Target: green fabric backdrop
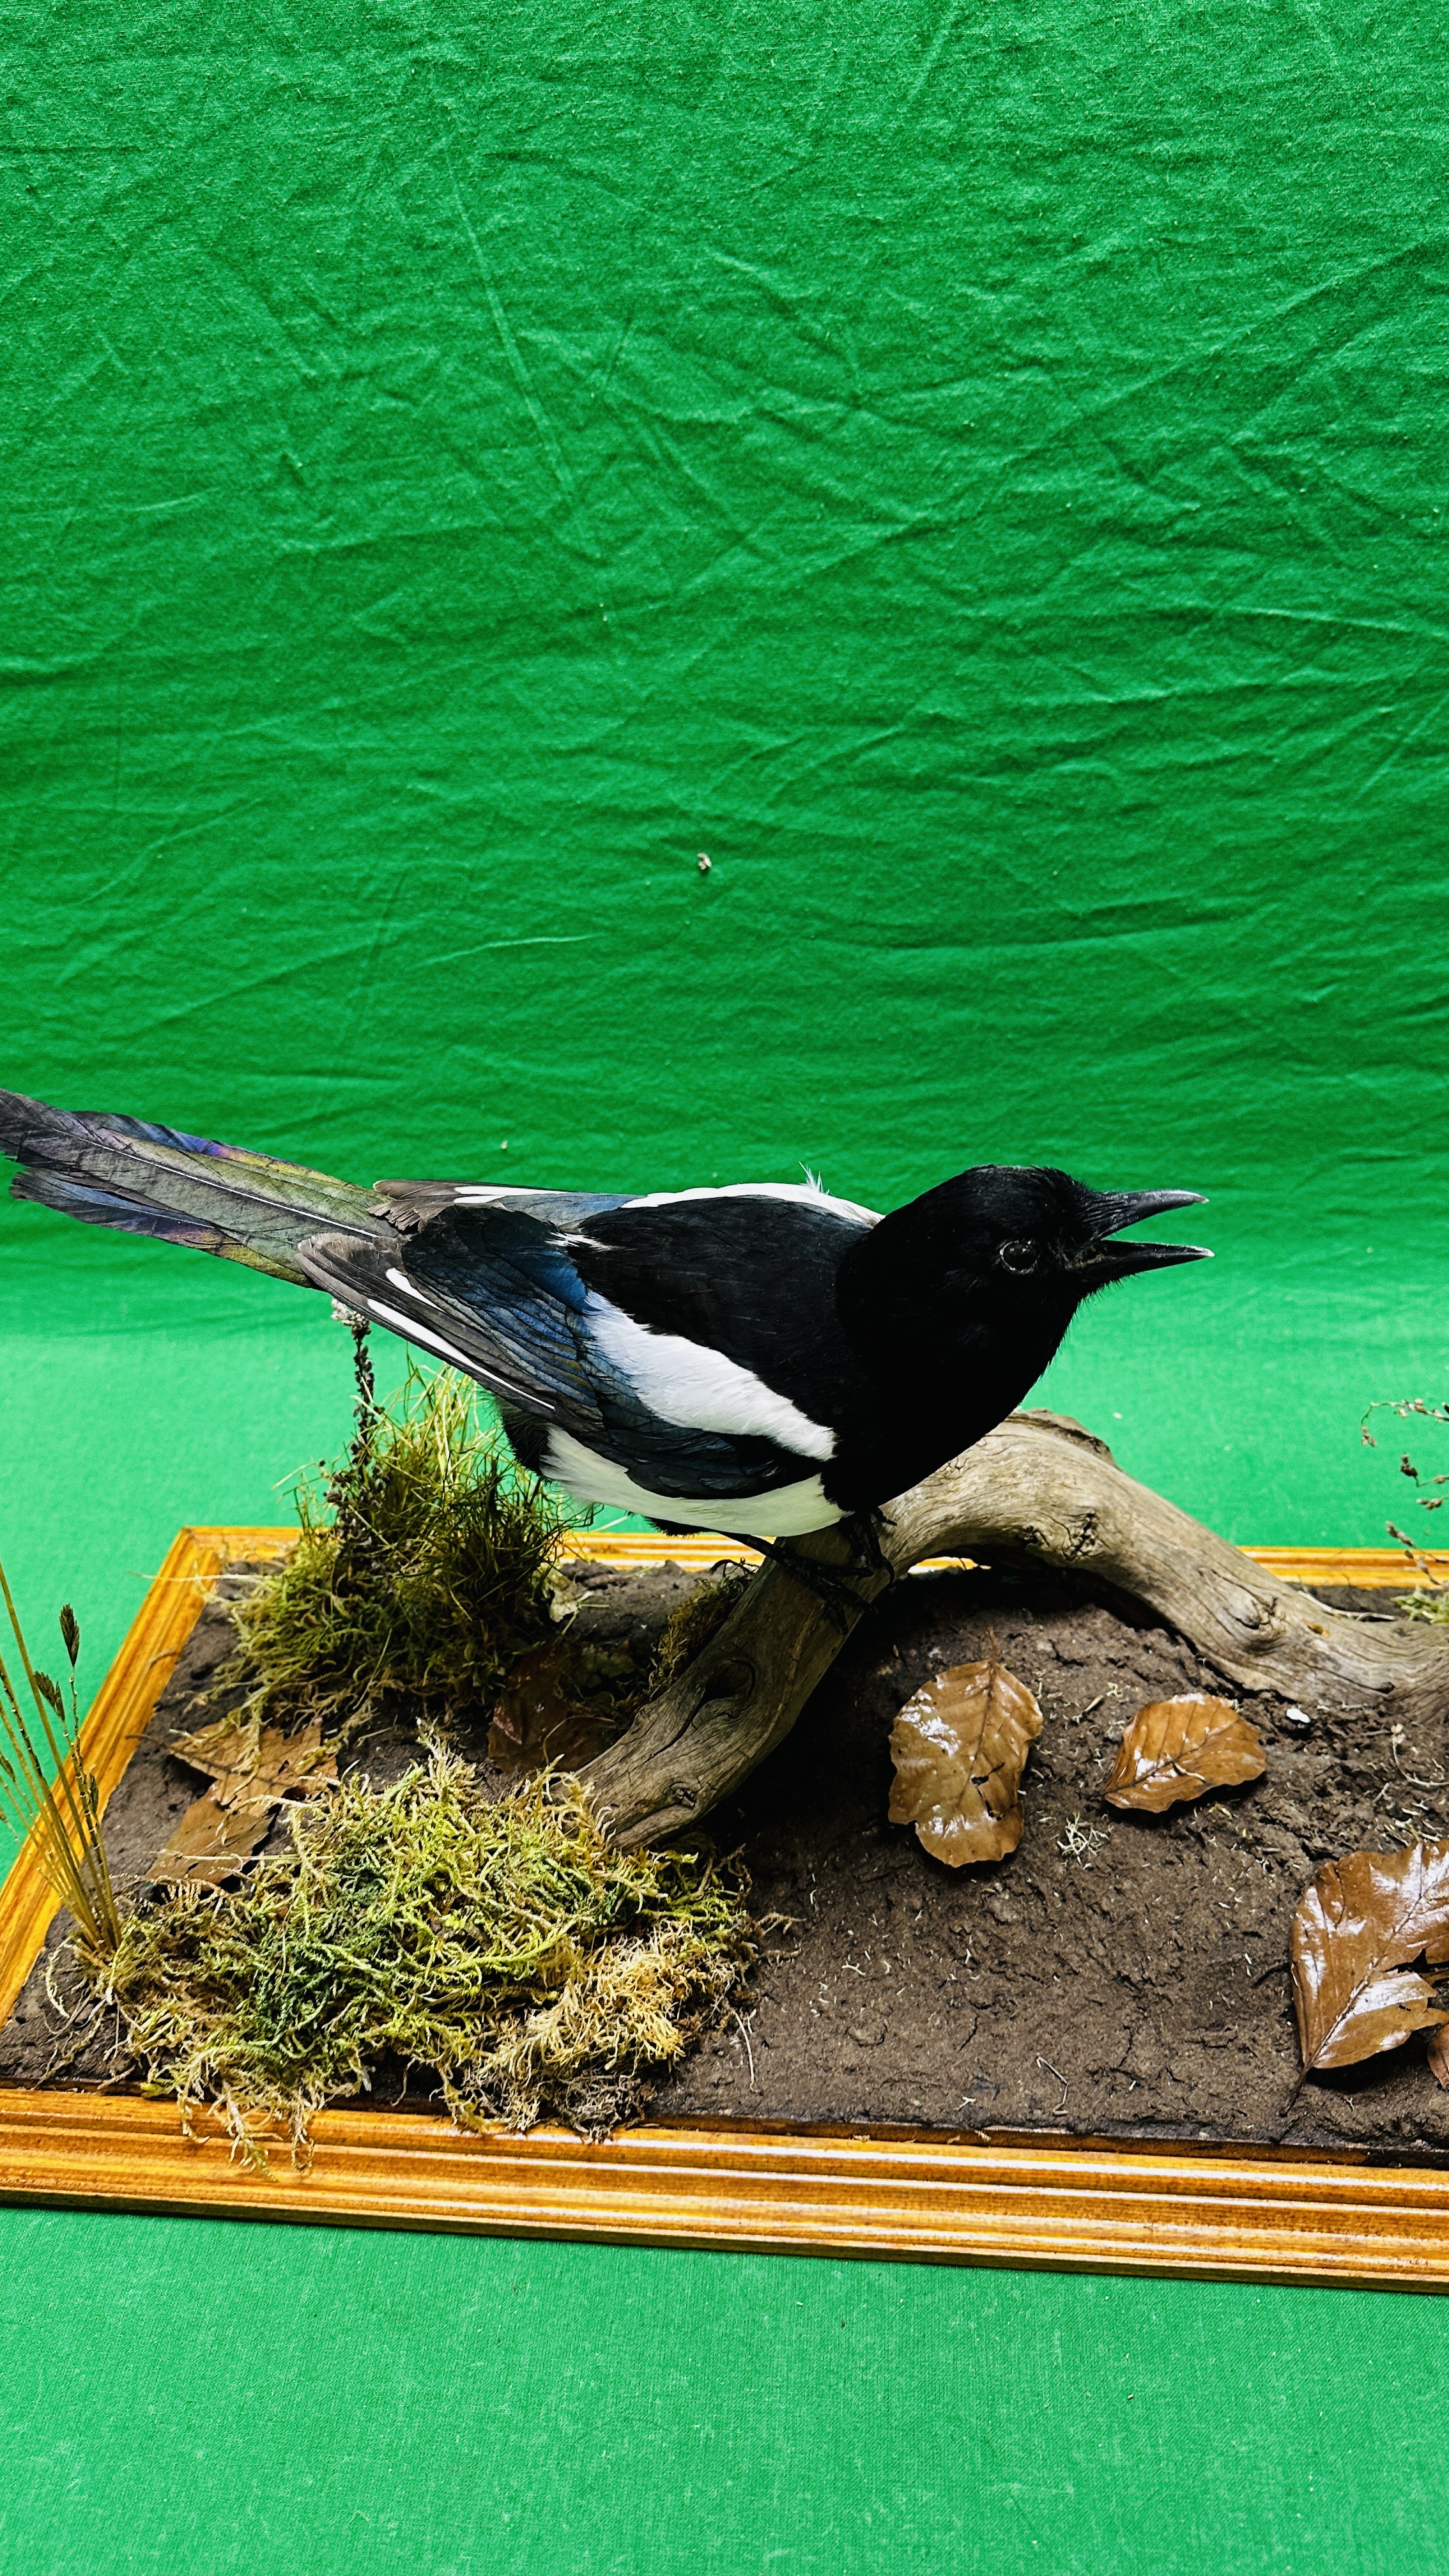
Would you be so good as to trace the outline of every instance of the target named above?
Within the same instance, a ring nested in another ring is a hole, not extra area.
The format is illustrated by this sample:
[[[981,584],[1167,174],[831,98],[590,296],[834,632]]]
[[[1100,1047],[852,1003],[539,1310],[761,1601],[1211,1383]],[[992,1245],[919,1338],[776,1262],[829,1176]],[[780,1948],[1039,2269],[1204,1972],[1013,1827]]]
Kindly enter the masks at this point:
[[[1443,818],[1449,653],[1442,601],[1449,477],[1442,24],[1427,11],[1267,0],[966,8],[930,0],[447,10],[435,0],[215,10],[91,2],[4,10],[1,650],[5,768],[4,1082],[62,1102],[137,1111],[344,1170],[650,1186],[799,1174],[886,1204],[975,1159],[1057,1159],[1097,1182],[1202,1187],[1215,1264],[1125,1288],[1084,1316],[1043,1391],[1110,1434],[1124,1462],[1240,1538],[1374,1542],[1408,1490],[1356,1431],[1371,1398],[1442,1389]],[[991,2569],[1419,2569],[1434,2556],[1438,2484],[1414,2464],[1445,2313],[1432,2303],[544,2249],[3,2213],[4,2569],[417,2566],[432,2575]],[[97,1677],[179,1521],[279,1517],[276,1483],[342,1432],[348,1348],[322,1305],[222,1266],[5,1207],[0,1542],[36,1623],[74,1596]]]

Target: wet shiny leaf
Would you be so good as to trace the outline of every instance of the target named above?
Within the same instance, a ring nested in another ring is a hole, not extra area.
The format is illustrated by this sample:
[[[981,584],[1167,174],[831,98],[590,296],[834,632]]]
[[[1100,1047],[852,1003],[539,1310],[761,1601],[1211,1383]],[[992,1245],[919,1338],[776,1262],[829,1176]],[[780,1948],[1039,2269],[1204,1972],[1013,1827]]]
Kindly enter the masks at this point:
[[[1435,2003],[1432,1983],[1409,1966],[1422,1954],[1431,1965],[1449,1959],[1449,1841],[1384,1854],[1358,1853],[1324,1865],[1301,1900],[1294,1917],[1290,1944],[1294,1998],[1305,2070],[1314,2071],[1349,2065],[1401,2045],[1415,2030],[1445,2025],[1449,2015]]]
[[[1209,1694],[1189,1693],[1144,1705],[1128,1724],[1103,1794],[1117,1808],[1160,1812],[1174,1802],[1195,1800],[1211,1788],[1236,1784],[1260,1776],[1266,1768],[1266,1754],[1256,1729],[1227,1701]]]
[[[1019,1782],[1031,1744],[1042,1727],[1042,1713],[1032,1692],[995,1660],[957,1665],[938,1674],[899,1711],[889,1742],[895,1777],[888,1811],[893,1822],[914,1824],[922,1847],[953,1868],[998,1859],[1017,1848],[1024,1825]]]

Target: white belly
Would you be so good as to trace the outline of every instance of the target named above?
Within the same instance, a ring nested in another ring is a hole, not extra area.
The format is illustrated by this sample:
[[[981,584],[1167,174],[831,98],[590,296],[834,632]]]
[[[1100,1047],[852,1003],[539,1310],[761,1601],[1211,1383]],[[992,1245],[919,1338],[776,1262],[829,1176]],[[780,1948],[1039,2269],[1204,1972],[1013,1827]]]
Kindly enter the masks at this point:
[[[740,1536],[787,1537],[830,1526],[845,1515],[825,1497],[819,1474],[765,1494],[719,1501],[655,1494],[635,1483],[625,1470],[610,1463],[558,1428],[551,1428],[542,1465],[542,1474],[582,1500],[600,1502],[654,1519]]]

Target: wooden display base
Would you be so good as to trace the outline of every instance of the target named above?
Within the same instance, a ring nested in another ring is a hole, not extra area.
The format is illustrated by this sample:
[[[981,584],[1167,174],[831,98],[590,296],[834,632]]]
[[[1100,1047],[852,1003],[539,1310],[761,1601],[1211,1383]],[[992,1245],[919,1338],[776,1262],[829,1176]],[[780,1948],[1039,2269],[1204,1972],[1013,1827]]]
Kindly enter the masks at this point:
[[[642,2126],[593,2145],[563,2131],[459,2133],[443,2117],[349,2109],[319,2115],[311,2167],[299,2173],[281,2153],[260,2173],[235,2160],[219,2125],[197,2118],[188,2133],[177,2105],[99,2092],[0,2088],[0,2201],[467,2231],[613,2242],[1422,2289],[1449,2286],[1449,2173],[1257,2150],[1248,2154],[1030,2138],[1013,2143],[928,2131]],[[221,1565],[284,1552],[291,1530],[198,1527],[178,1534],[84,1726],[81,1751],[106,1800],[120,1780]],[[0,1892],[0,2021],[10,2014],[58,1908],[27,1843]],[[1248,1550],[1282,1579],[1406,1589],[1403,1559],[1387,1551]],[[733,1541],[583,1534],[570,1541],[574,1553],[629,1566],[668,1560],[698,1567],[750,1552]]]

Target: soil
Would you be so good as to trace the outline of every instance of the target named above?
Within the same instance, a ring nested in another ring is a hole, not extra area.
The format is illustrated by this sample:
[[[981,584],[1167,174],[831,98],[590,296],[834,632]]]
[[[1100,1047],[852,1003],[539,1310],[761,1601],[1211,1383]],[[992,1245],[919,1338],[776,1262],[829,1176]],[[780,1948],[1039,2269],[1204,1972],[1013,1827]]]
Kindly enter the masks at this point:
[[[1374,1714],[1243,1694],[1133,1603],[1099,1598],[1062,1579],[984,1570],[916,1576],[896,1586],[858,1628],[786,1743],[709,1826],[715,1847],[745,1862],[757,1917],[772,1918],[748,1994],[656,2090],[653,2119],[798,2123],[1229,2144],[1273,2142],[1354,2156],[1449,2163],[1449,2099],[1430,2074],[1422,2036],[1364,2066],[1302,2085],[1286,1965],[1293,1907],[1324,1858],[1449,1835],[1449,1733],[1411,1742]],[[1018,1851],[1001,1863],[952,1872],[888,1819],[890,1726],[901,1705],[941,1666],[984,1657],[994,1642],[1002,1661],[1035,1691],[1046,1719],[1025,1774],[1026,1829]],[[1151,1817],[1106,1808],[1100,1791],[1124,1725],[1144,1701],[1194,1689],[1221,1691],[1259,1727],[1269,1757],[1263,1779]],[[116,1870],[141,1875],[202,1783],[166,1752],[169,1738],[228,1704],[209,1685],[234,1642],[224,1609],[200,1620],[105,1820]],[[577,1624],[605,1672],[646,1665],[654,1637],[695,1579],[669,1566],[642,1576],[586,1567]],[[47,1996],[42,1960],[0,2038],[0,2083],[121,2081],[106,2032],[67,2058],[67,2024]],[[418,1755],[406,1728],[370,1737],[348,1759],[381,1785]],[[1319,1598],[1368,1618],[1390,1617],[1381,1594],[1324,1591]],[[509,1783],[481,1734],[458,1744],[502,1793]],[[53,1946],[55,1992],[71,1991]]]

